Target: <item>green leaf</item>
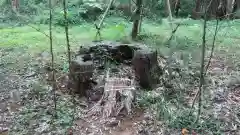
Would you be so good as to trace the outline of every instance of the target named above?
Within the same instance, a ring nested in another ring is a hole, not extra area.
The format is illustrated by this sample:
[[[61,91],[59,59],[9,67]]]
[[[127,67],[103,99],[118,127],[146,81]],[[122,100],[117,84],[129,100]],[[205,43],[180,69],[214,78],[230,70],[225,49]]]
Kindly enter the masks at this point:
[[[64,62],[63,67],[63,72],[66,73],[69,71],[69,64],[66,62]]]

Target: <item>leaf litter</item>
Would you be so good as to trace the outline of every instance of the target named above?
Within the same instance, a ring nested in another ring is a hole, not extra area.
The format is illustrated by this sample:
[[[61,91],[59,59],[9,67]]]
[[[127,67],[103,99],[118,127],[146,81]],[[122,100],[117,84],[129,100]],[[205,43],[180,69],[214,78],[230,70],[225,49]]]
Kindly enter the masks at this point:
[[[27,65],[21,64],[22,69],[18,71],[11,76],[10,71],[14,71],[14,68],[7,64],[3,64],[4,68],[0,71],[1,85],[5,89],[1,90],[1,113],[4,112],[6,126],[0,128],[5,131],[9,131],[9,134],[64,134],[70,130],[68,129],[73,129],[73,134],[114,134],[118,135],[126,133],[124,135],[133,134],[153,134],[160,135],[170,132],[174,134],[180,134],[182,130],[170,130],[166,123],[157,120],[159,103],[155,104],[151,104],[152,107],[144,110],[133,110],[134,113],[124,118],[120,117],[100,119],[97,115],[90,118],[85,118],[88,111],[86,107],[87,103],[86,99],[82,99],[76,98],[77,106],[75,126],[69,125],[70,122],[71,124],[73,111],[71,100],[71,96],[60,92],[57,93],[58,106],[57,108],[58,118],[52,121],[53,108],[53,104],[51,91],[51,87],[42,81],[42,74],[45,72],[39,72],[45,64],[38,67],[33,65],[29,65],[30,61]],[[220,130],[228,134],[239,134],[239,114],[240,110],[239,103],[239,86],[237,77],[232,76],[232,74],[238,74],[238,72],[233,70],[225,69],[222,63],[218,64],[216,63],[216,69],[213,63],[210,68],[207,89],[209,89],[211,100],[212,98],[212,105],[211,109],[207,110],[209,115],[214,114],[216,118],[225,123]],[[158,88],[149,92],[143,92],[145,98],[150,97],[157,100],[163,96],[172,99],[179,94],[183,93],[183,98],[187,105],[191,104],[191,100],[194,96],[194,91],[196,91],[196,83],[198,80],[198,76],[197,72],[185,68],[176,63],[174,68],[172,67],[172,72],[168,72],[166,63],[161,59],[161,66],[165,73],[160,78],[160,84]],[[15,112],[10,112],[7,107],[10,102],[16,102],[17,106]],[[7,63],[14,63],[12,59],[8,56],[14,54],[4,52]],[[145,100],[138,96],[137,102],[143,102],[146,104]],[[175,113],[177,109],[173,106],[173,110],[168,113]],[[24,72],[24,76],[18,75],[17,72]],[[29,66],[35,67],[35,72],[34,69],[27,70]],[[20,98],[16,96],[19,91],[21,102],[18,102]],[[12,95],[7,91],[11,89]],[[181,69],[180,74],[177,68]],[[227,81],[230,85],[225,85]],[[224,62],[218,60],[216,62]],[[169,74],[175,79],[172,79]],[[189,79],[189,76],[194,77]],[[149,93],[147,97],[145,94]]]

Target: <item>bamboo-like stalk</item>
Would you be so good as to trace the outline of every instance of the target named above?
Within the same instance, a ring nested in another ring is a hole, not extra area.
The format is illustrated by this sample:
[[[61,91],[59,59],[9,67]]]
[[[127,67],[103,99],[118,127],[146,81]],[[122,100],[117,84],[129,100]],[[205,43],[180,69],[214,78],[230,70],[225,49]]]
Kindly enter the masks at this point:
[[[74,79],[72,71],[70,70],[71,62],[71,50],[69,40],[69,25],[67,15],[67,5],[66,0],[63,0],[63,8],[64,12],[65,28],[65,32],[67,47],[67,53],[69,68],[69,73],[70,77],[68,78],[72,78]],[[72,88],[71,92],[72,96],[73,109],[74,109],[72,116],[72,121],[71,125],[73,125],[74,120],[74,116],[76,112],[76,105],[74,93]],[[69,80],[72,81],[74,80]]]
[[[55,112],[54,116],[57,117],[56,108],[57,101],[55,100],[57,100],[56,97],[56,85],[55,76],[54,61],[53,45],[52,34],[52,2],[53,1],[49,0],[49,36],[50,46],[51,60],[52,76],[52,88],[54,95],[53,99],[54,101],[54,108]]]
[[[195,123],[197,123],[199,119],[201,113],[202,101],[202,96],[204,81],[205,78],[203,77],[205,76],[204,69],[205,65],[204,67],[205,64],[204,63],[205,58],[206,42],[206,35],[207,19],[207,9],[209,9],[205,7],[207,7],[207,3],[205,0],[205,5],[204,20],[203,29],[202,44],[202,51],[201,62],[200,77],[199,87],[198,98],[199,99],[198,104],[198,110],[197,117]]]

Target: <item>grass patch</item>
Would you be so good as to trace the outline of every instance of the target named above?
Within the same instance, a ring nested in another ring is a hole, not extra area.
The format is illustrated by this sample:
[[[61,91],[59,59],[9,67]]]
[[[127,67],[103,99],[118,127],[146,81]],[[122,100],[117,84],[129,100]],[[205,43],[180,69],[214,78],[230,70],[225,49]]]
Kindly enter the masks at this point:
[[[0,47],[28,47],[32,52],[39,51],[48,50],[49,46],[49,42],[47,37],[43,34],[39,32],[32,28],[34,27],[47,34],[48,36],[48,25],[32,25],[30,24],[32,27],[30,27],[28,25],[16,27],[3,27],[0,31],[1,32],[0,39]],[[173,46],[177,49],[186,50],[197,47],[201,44],[202,26],[201,21],[192,20],[184,19],[179,19],[175,20],[182,23],[184,25],[181,25],[176,33],[177,37],[175,41],[173,41]],[[147,44],[156,46],[158,48],[163,47],[167,47],[163,44],[167,41],[171,34],[171,29],[166,19],[163,19],[161,24],[157,23],[153,23],[148,20],[145,20],[142,25],[141,38]],[[125,40],[130,35],[132,24],[128,22],[124,19],[111,17],[107,19],[104,23],[101,34],[103,39],[108,40]],[[83,43],[88,42],[94,40],[96,32],[93,24],[83,23],[82,25],[76,26],[70,26],[69,33],[71,45],[73,49]],[[240,43],[240,39],[236,37],[240,37],[240,24],[237,20],[233,22],[220,22],[221,27],[218,36],[217,43],[220,45],[226,45],[226,46]],[[65,35],[64,28],[59,26],[54,26],[53,31],[54,50],[58,51],[66,51]],[[207,43],[211,44],[212,37],[214,30],[214,26],[215,22],[209,22]]]

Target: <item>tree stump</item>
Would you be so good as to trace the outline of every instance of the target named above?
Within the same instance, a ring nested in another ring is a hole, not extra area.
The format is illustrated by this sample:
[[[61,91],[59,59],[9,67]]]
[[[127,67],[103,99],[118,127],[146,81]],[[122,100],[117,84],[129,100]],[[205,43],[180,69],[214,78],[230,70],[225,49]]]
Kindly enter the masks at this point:
[[[95,69],[92,61],[84,61],[84,55],[78,55],[75,60],[73,60],[70,66],[71,73],[73,73],[74,74],[70,77],[73,79],[73,83],[75,92],[80,94],[80,96],[85,96],[86,94],[86,90],[91,87],[91,80],[93,73],[94,69]]]
[[[156,76],[158,76],[158,70],[157,72],[158,67],[157,62],[157,53],[156,49],[155,51],[148,48],[142,48],[134,52],[134,55],[132,60],[133,68],[134,68],[136,77],[139,81],[140,86],[144,88],[153,88],[156,83],[157,83],[157,79]]]

